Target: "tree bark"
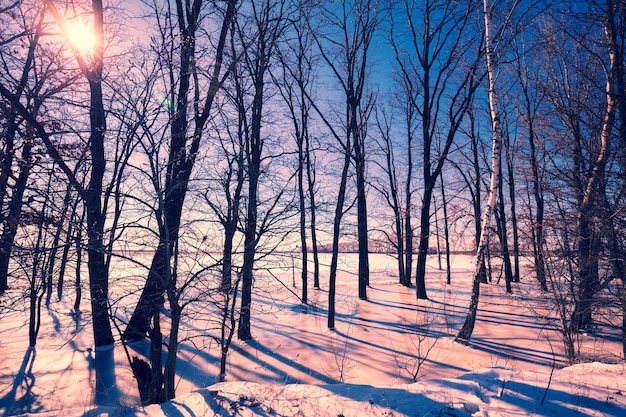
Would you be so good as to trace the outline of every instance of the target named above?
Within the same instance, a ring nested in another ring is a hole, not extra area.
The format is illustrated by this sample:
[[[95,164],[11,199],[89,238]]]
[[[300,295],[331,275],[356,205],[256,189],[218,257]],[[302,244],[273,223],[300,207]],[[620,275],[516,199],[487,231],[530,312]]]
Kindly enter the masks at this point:
[[[245,47],[244,58],[248,72],[236,76],[250,77],[253,83],[252,89],[253,99],[249,110],[250,114],[249,132],[246,132],[246,142],[245,146],[248,178],[247,213],[244,228],[244,249],[242,271],[242,283],[240,312],[237,335],[240,340],[252,340],[251,327],[251,313],[254,266],[258,237],[258,197],[264,141],[262,134],[263,113],[266,97],[265,84],[277,43],[284,24],[282,12],[282,4],[267,1],[258,9],[254,9],[257,34],[253,44]],[[243,103],[245,93],[238,83],[237,92],[239,103],[239,111],[243,117],[247,117],[246,108]],[[245,45],[246,39],[242,39]]]
[[[513,273],[512,282],[520,282],[520,261],[519,230],[517,218],[516,201],[517,203],[517,195],[515,187],[515,175],[510,141],[508,142],[505,151],[508,173],[509,197],[510,203],[511,223],[513,242]]]
[[[359,139],[354,141],[356,167],[357,197],[357,231],[359,259],[358,280],[358,297],[362,300],[367,300],[367,287],[369,284],[369,259],[368,236],[367,211],[367,204],[365,184],[365,133],[362,131],[363,127],[361,129],[354,131],[354,135]]]
[[[166,286],[165,278],[167,277],[174,246],[178,239],[182,211],[189,181],[199,147],[205,125],[209,117],[214,99],[219,90],[222,64],[227,34],[235,13],[235,0],[229,0],[222,24],[208,91],[204,103],[198,103],[198,107],[202,104],[202,110],[195,113],[193,134],[188,144],[188,112],[191,69],[195,55],[195,37],[202,0],[194,0],[192,6],[186,9],[182,0],[176,0],[177,16],[181,40],[181,44],[178,89],[176,93],[174,114],[170,130],[170,148],[164,190],[156,190],[163,193],[163,202],[157,209],[157,215],[161,220],[159,227],[159,243],[151,264],[146,283],[136,307],[123,334],[124,340],[136,340],[144,337],[149,328],[151,319],[161,307]]]
[[[336,280],[338,264],[339,245],[341,222],[344,213],[343,209],[346,189],[348,172],[350,164],[350,154],[347,150],[344,156],[344,165],[342,171],[335,210],[333,225],[333,234],[332,251],[329,278],[328,300],[328,309],[327,326],[329,330],[335,330],[335,310]],[[349,148],[350,144],[348,139],[347,147]]]
[[[7,216],[3,215],[4,202],[7,196],[9,178],[13,176],[13,164],[15,157],[15,139],[19,129],[17,122],[18,109],[9,107],[6,111],[6,126],[2,134],[4,141],[4,148],[0,152],[0,222],[3,226],[2,233],[0,237],[0,295],[8,288],[8,270],[14,241],[20,217],[25,189],[32,165],[32,150],[34,137],[24,137],[21,160],[18,162],[19,168],[18,178],[13,188],[12,196],[7,208]],[[32,69],[35,58],[35,51],[42,33],[45,14],[45,8],[40,14],[39,19],[32,30],[34,34],[30,40],[28,52],[14,98],[19,101],[28,85],[29,75]],[[43,98],[38,98],[31,113],[36,115],[43,102]],[[37,95],[42,85],[28,94]],[[30,133],[34,135],[34,129],[29,129]]]
[[[506,292],[508,293],[512,293],[512,285],[513,279],[514,281],[509,249],[506,211],[504,201],[504,189],[502,167],[502,160],[501,162],[498,192],[498,207],[496,211],[495,210],[497,230],[499,237],[501,249],[501,253],[504,269]]]
[[[574,308],[570,324],[573,334],[586,329],[592,324],[592,310],[595,296],[599,288],[598,261],[599,244],[598,239],[593,229],[592,221],[598,200],[598,190],[603,179],[610,154],[613,131],[617,108],[617,97],[615,75],[618,65],[616,61],[617,52],[609,41],[609,50],[610,66],[606,78],[605,92],[606,96],[606,104],[600,136],[600,147],[596,158],[591,167],[591,171],[585,184],[577,218],[578,252],[580,265],[577,274],[577,285],[574,296]]]
[[[444,217],[444,236],[445,244],[446,266],[446,281],[448,285],[451,284],[451,261],[449,227],[449,220],[447,207],[448,203],[446,198],[445,187],[443,177],[441,177],[440,180],[441,187],[442,205]]]
[[[23,202],[23,197],[30,172],[33,165],[32,152],[32,138],[25,140],[19,164],[19,173],[15,184],[13,188],[13,193],[7,208],[7,215],[4,217],[2,233],[0,236],[0,293],[8,288],[8,278],[9,264],[11,257],[12,249],[20,221]]]
[[[492,127],[492,168],[490,180],[489,195],[483,217],[480,238],[476,257],[475,268],[470,304],[466,319],[455,340],[460,343],[468,343],[474,329],[478,308],[481,278],[480,273],[481,267],[484,263],[484,257],[489,238],[491,220],[497,201],[498,184],[500,176],[502,137],[501,124],[499,110],[499,103],[496,85],[494,54],[492,43],[492,34],[491,7],[488,0],[484,0],[485,42],[489,88],[488,93]]]

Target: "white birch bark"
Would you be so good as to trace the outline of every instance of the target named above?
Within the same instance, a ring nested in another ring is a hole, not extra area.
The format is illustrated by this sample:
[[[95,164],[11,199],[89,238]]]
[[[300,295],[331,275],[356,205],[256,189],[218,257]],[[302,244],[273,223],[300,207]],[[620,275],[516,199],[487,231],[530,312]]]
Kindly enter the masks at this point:
[[[483,261],[486,246],[488,242],[491,229],[491,221],[497,200],[497,192],[499,184],[499,176],[502,142],[502,129],[499,110],[499,100],[496,88],[496,80],[493,45],[493,31],[491,17],[491,7],[488,0],[483,0],[485,27],[485,51],[489,85],[488,94],[492,128],[492,156],[491,161],[492,165],[488,198],[482,221],[480,237],[476,257],[472,293],[469,310],[464,324],[455,341],[462,343],[467,343],[473,332],[478,306],[480,282],[480,267]]]

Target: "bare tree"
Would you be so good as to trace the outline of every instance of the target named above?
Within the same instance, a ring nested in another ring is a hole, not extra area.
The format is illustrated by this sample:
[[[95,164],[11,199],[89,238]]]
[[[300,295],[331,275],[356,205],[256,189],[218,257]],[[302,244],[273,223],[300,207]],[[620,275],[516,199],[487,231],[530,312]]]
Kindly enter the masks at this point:
[[[143,338],[148,330],[151,318],[155,316],[163,302],[163,296],[171,268],[170,261],[178,238],[182,212],[190,178],[195,162],[205,126],[209,118],[214,100],[224,77],[221,73],[227,34],[235,14],[235,0],[228,1],[224,10],[215,51],[214,63],[206,80],[206,89],[200,86],[198,74],[195,69],[196,39],[201,21],[204,1],[200,0],[187,1],[177,0],[175,4],[176,28],[180,37],[179,65],[175,67],[170,61],[168,99],[172,106],[172,119],[170,127],[170,146],[164,187],[158,186],[163,198],[156,213],[160,217],[159,242],[143,291],[133,314],[124,333],[124,338],[128,340]],[[169,36],[168,19],[172,14],[164,13],[161,32],[165,36]],[[189,106],[193,108],[192,122],[189,119]],[[200,91],[205,91],[206,96],[202,99]],[[165,51],[167,55],[174,51]],[[162,45],[167,48],[168,43]]]
[[[280,53],[283,79],[276,81],[281,94],[288,107],[289,115],[293,125],[293,136],[295,140],[298,154],[297,171],[297,180],[300,220],[299,224],[302,268],[301,272],[302,292],[301,298],[304,305],[308,303],[308,267],[309,239],[307,235],[307,228],[311,233],[310,240],[313,253],[313,263],[314,287],[319,289],[319,257],[317,243],[314,170],[314,155],[311,143],[311,135],[309,127],[311,116],[311,105],[308,98],[312,96],[313,62],[312,52],[313,44],[311,35],[306,26],[307,19],[306,9],[299,9],[296,16],[293,20],[287,33],[289,37]],[[309,227],[307,227],[307,211],[310,217]]]
[[[602,242],[605,237],[599,224],[607,220],[599,217],[600,213],[596,208],[602,206],[602,187],[613,152],[612,144],[618,107],[616,73],[619,66],[616,62],[615,50],[608,47],[607,30],[608,32],[607,5],[599,4],[595,10],[579,11],[568,6],[555,7],[551,15],[551,23],[558,28],[568,28],[563,31],[544,32],[545,45],[554,55],[559,66],[546,66],[546,73],[551,84],[545,83],[540,86],[551,105],[550,114],[564,126],[554,141],[561,154],[568,157],[564,160],[551,159],[553,169],[558,175],[551,179],[553,188],[557,182],[562,186],[557,191],[560,199],[564,189],[570,189],[573,197],[564,208],[572,218],[571,223],[560,223],[559,227],[566,228],[571,224],[576,229],[568,231],[574,240],[576,263],[575,277],[571,283],[571,295],[574,305],[569,323],[574,334],[591,326],[596,297],[603,285],[600,273],[602,266],[601,262]],[[597,45],[601,45],[607,49],[600,51]],[[573,253],[562,253],[566,258]],[[576,25],[571,24],[572,20],[577,21]]]
[[[543,100],[540,94],[540,89],[531,87],[530,82],[531,78],[527,76],[530,70],[527,60],[527,52],[523,52],[521,56],[515,60],[517,79],[523,101],[520,105],[520,112],[527,129],[529,156],[529,162],[531,170],[532,195],[534,200],[535,212],[531,217],[532,227],[532,241],[535,276],[543,292],[548,290],[545,274],[545,264],[544,247],[545,243],[544,232],[544,195],[541,165],[541,157],[537,148],[538,139],[536,129],[536,125],[538,117],[538,108]]]
[[[398,168],[400,164],[396,162],[398,152],[398,147],[394,141],[394,134],[391,129],[394,122],[393,114],[384,110],[383,106],[377,106],[375,113],[376,121],[380,138],[377,142],[384,159],[383,163],[375,162],[382,170],[386,178],[382,179],[379,184],[375,181],[371,184],[379,193],[393,212],[392,233],[388,233],[385,229],[381,230],[396,252],[398,265],[399,283],[403,285],[410,285],[410,267],[405,268],[405,262],[410,263],[411,254],[405,254],[405,250],[412,252],[412,245],[407,241],[412,238],[412,231],[406,238],[407,230],[404,222],[410,222],[412,216],[404,212],[406,206],[402,204],[402,190],[399,178],[402,174]],[[408,136],[407,147],[403,148],[407,153],[407,161],[406,174],[404,178],[405,184],[410,184],[412,168],[412,152],[411,148],[412,132],[408,132],[405,136]],[[410,185],[408,191],[404,189],[404,198],[409,199],[411,194]],[[412,230],[410,223],[408,228]]]
[[[345,118],[339,122],[341,127],[336,127],[336,123],[324,115],[318,103],[314,104],[314,108],[339,145],[343,156],[343,165],[333,223],[333,241],[329,283],[329,304],[328,327],[334,330],[334,301],[341,222],[344,214],[344,205],[350,165],[354,160],[356,179],[357,207],[357,230],[359,250],[358,291],[359,299],[367,299],[367,292],[366,288],[369,283],[366,186],[366,165],[365,142],[367,135],[367,124],[373,102],[373,95],[367,93],[366,84],[373,36],[378,27],[382,15],[381,4],[377,1],[369,1],[362,3],[343,1],[339,5],[329,4],[318,8],[314,17],[315,23],[310,23],[314,40],[323,60],[329,69],[344,98],[344,108],[336,113],[343,114]]]
[[[47,151],[67,177],[72,186],[77,189],[86,206],[87,216],[87,230],[89,238],[88,248],[91,301],[92,306],[94,339],[96,347],[111,345],[113,341],[108,312],[108,273],[104,260],[103,234],[105,214],[102,209],[101,197],[105,170],[104,143],[106,128],[102,87],[104,60],[104,40],[103,7],[101,1],[93,1],[91,11],[93,18],[94,47],[88,60],[70,41],[79,70],[89,87],[89,118],[90,124],[88,140],[91,166],[89,184],[84,187],[64,160],[58,148],[51,139],[51,134],[42,123],[37,114],[33,114],[20,100],[20,96],[8,88],[5,84],[0,84],[0,93],[31,126],[44,143]],[[66,20],[59,12],[53,2],[46,2],[46,7],[54,17],[62,33],[67,39]]]
[[[242,18],[236,22],[236,35],[241,49],[241,62],[233,70],[235,104],[240,117],[244,118],[244,159],[247,175],[247,199],[245,220],[243,228],[244,244],[241,284],[241,303],[237,335],[240,340],[252,339],[251,328],[251,309],[254,266],[258,239],[263,232],[265,220],[258,217],[259,189],[265,139],[262,129],[264,110],[268,94],[266,86],[271,64],[275,58],[278,42],[285,28],[286,3],[282,1],[264,0],[259,2],[252,2],[251,6],[250,20],[246,21]],[[247,102],[249,92],[252,101]]]
[[[463,3],[434,0],[422,1],[419,5],[407,0],[402,3],[404,32],[399,23],[394,23],[395,28],[391,38],[399,68],[405,83],[412,86],[407,92],[415,95],[406,99],[414,107],[419,119],[413,120],[421,126],[422,146],[422,173],[424,184],[420,213],[419,243],[416,270],[416,296],[421,299],[427,299],[425,282],[426,264],[429,246],[432,198],[436,183],[477,86],[477,70],[480,54],[473,51],[478,41],[472,35],[471,14],[475,7],[474,1]]]
[[[501,165],[502,131],[500,116],[499,99],[496,86],[496,80],[495,53],[493,47],[492,9],[488,0],[484,0],[485,38],[485,51],[489,84],[489,104],[491,116],[492,132],[492,168],[490,181],[489,194],[482,221],[482,226],[476,259],[470,306],[466,319],[455,340],[461,343],[467,343],[473,333],[478,307],[481,278],[480,273],[489,236],[492,216],[496,207]]]

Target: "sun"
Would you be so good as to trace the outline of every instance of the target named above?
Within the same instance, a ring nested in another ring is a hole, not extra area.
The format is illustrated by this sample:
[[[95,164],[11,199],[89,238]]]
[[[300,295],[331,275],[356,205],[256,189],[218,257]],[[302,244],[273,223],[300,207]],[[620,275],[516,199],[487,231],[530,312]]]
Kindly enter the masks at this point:
[[[66,22],[65,28],[67,39],[71,46],[81,54],[89,54],[93,51],[95,43],[95,37],[92,28],[88,25],[76,20],[71,20]]]

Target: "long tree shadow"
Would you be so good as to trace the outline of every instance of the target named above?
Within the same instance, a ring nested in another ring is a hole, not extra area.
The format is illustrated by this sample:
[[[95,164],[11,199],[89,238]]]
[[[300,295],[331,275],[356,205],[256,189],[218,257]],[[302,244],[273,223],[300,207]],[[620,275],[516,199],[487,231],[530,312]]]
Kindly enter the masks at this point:
[[[21,365],[14,380],[10,391],[4,397],[0,398],[0,410],[4,410],[4,415],[7,416],[39,412],[43,410],[43,406],[38,403],[38,396],[32,392],[35,384],[35,377],[32,371],[36,355],[36,348],[32,346],[27,348]],[[18,399],[18,391],[20,391],[20,395]]]
[[[563,354],[551,351],[538,349],[527,346],[518,346],[515,339],[510,339],[509,343],[504,342],[505,338],[494,339],[488,340],[484,338],[477,337],[473,337],[467,344],[472,348],[485,352],[495,357],[509,358],[531,364],[540,365],[550,367],[555,360],[559,363],[564,363],[566,359]]]
[[[325,374],[297,362],[268,347],[257,341],[253,340],[246,343],[254,350],[274,359],[283,364],[290,368],[315,378],[322,383],[336,383],[334,379]],[[282,369],[254,355],[252,351],[245,350],[236,346],[230,347],[238,352],[241,356],[246,357],[256,362],[265,369],[270,371],[281,378],[287,383],[306,383],[301,380]]]

